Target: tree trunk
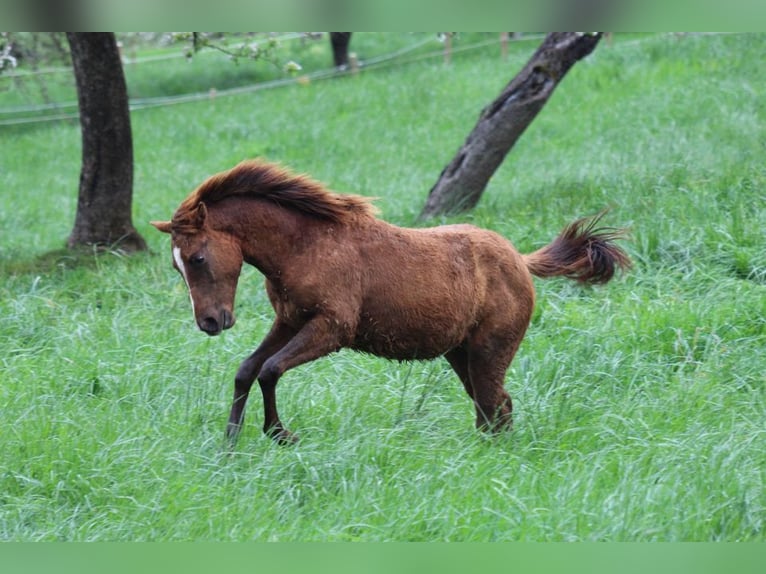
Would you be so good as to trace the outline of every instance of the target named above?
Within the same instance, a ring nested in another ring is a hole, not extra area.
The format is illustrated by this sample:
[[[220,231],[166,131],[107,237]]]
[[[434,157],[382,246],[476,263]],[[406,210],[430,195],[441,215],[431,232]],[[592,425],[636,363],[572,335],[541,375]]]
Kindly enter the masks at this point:
[[[77,211],[73,230],[68,241],[69,248],[86,245],[118,248],[127,251],[146,250],[146,243],[133,227],[131,214],[133,173],[133,150],[127,90],[116,39],[113,33],[67,33],[76,80],[82,137],[82,160]]]
[[[349,54],[348,49],[352,33],[350,32],[330,32],[330,39],[333,55],[334,65],[337,67],[347,67],[349,64]]]
[[[548,34],[539,48],[518,75],[510,82],[496,99],[481,112],[478,122],[455,157],[444,169],[430,192],[426,203],[420,215],[422,219],[441,214],[447,214],[470,210],[476,205],[488,182],[511,148],[540,111],[569,69],[578,61],[592,52],[601,38],[601,33],[591,34],[566,32]]]

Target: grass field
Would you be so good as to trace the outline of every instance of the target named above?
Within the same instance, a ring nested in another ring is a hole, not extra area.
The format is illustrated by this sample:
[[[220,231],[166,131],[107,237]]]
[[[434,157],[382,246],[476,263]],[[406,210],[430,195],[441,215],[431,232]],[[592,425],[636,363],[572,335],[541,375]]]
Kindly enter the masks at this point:
[[[223,434],[236,367],[264,335],[272,316],[258,272],[247,268],[239,285],[236,328],[212,340],[194,328],[183,281],[172,268],[167,238],[149,227],[149,219],[165,219],[200,180],[247,157],[262,156],[311,174],[336,190],[376,196],[384,220],[413,226],[428,190],[487,104],[528,58],[539,40],[515,44],[506,63],[495,45],[453,54],[451,64],[421,56],[440,49],[434,41],[400,61],[351,76],[133,112],[135,163],[134,220],[152,252],[131,257],[62,252],[74,219],[80,159],[79,125],[74,121],[0,127],[0,277],[0,540],[200,540],[699,541],[766,540],[766,168],[765,35],[617,36],[576,66],[494,177],[475,212],[443,221],[465,221],[497,230],[526,253],[548,242],[567,222],[609,206],[608,224],[630,226],[634,269],[606,287],[585,289],[561,280],[537,281],[538,303],[531,327],[506,380],[516,411],[514,432],[490,438],[473,430],[473,408],[445,361],[397,364],[345,351],[287,373],[278,389],[282,417],[303,439],[293,448],[278,447],[261,434],[261,396],[252,395],[246,426],[234,452],[224,447]],[[205,90],[247,80],[244,67],[201,56],[190,64],[182,60],[127,66],[130,93],[148,97],[178,92],[162,82]],[[421,41],[426,36],[357,35],[352,47],[365,59]],[[37,91],[0,78],[0,109],[38,98]],[[330,57],[322,42],[289,56],[320,68]],[[51,80],[50,97],[71,98],[71,79]]]

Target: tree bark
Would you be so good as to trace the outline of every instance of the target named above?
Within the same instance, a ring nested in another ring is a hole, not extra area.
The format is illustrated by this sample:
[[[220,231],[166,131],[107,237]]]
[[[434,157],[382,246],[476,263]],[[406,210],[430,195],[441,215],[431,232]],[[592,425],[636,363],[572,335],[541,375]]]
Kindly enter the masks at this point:
[[[133,226],[131,214],[133,175],[133,149],[127,89],[116,39],[113,33],[67,33],[76,80],[82,137],[82,162],[77,210],[74,227],[68,241],[69,248],[86,245],[115,248],[131,251],[147,249],[146,243]]]
[[[333,58],[335,67],[349,66],[349,55],[348,48],[350,43],[352,32],[330,32],[330,40],[333,53]]]
[[[514,144],[537,115],[570,68],[578,61],[592,52],[601,38],[601,33],[589,34],[565,32],[548,34],[539,48],[518,75],[509,83],[495,100],[481,112],[478,122],[455,157],[443,170],[430,192],[425,205],[419,219],[471,210],[477,204],[488,182]]]

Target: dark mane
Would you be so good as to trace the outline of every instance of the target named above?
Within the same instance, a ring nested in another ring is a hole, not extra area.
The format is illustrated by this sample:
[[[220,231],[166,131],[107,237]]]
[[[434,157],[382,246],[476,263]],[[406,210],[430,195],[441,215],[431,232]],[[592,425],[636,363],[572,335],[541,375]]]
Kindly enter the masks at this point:
[[[200,203],[213,204],[232,197],[250,197],[270,200],[285,208],[292,209],[310,216],[338,223],[346,223],[361,216],[372,216],[375,212],[371,199],[355,195],[334,194],[318,182],[302,175],[296,175],[278,165],[259,160],[246,160],[227,171],[213,175],[206,180],[181,203],[173,218],[173,223],[184,224]]]

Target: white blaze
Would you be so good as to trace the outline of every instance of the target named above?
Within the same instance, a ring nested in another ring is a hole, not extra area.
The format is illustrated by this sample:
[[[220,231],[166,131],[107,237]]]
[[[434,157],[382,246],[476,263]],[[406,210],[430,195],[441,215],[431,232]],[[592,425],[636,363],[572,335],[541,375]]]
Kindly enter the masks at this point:
[[[187,276],[185,267],[182,258],[180,254],[180,248],[174,246],[172,250],[173,256],[175,263],[183,278],[186,284],[188,289],[193,312],[196,319],[196,313],[194,307],[194,301],[191,295],[191,291]]]

